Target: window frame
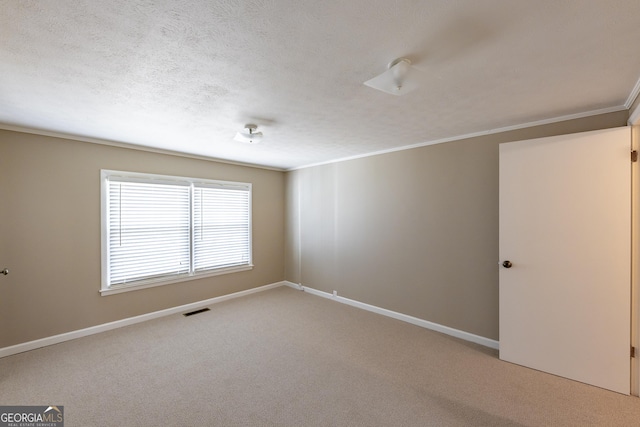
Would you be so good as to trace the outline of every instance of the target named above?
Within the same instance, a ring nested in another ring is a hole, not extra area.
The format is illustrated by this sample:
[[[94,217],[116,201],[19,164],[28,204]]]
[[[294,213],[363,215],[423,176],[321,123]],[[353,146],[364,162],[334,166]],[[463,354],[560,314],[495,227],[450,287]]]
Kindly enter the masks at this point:
[[[100,173],[100,179],[101,203],[100,207],[101,217],[101,283],[100,292],[103,296],[153,287],[244,271],[253,269],[252,206],[252,184],[248,183],[156,174],[102,169]],[[139,182],[188,186],[190,190],[189,213],[189,245],[190,249],[188,273],[168,275],[126,283],[109,285],[110,256],[109,239],[109,182],[111,177],[116,177],[115,181],[126,182]],[[198,185],[211,188],[236,189],[248,192],[248,260],[246,264],[195,271],[194,266],[194,229],[194,190]]]

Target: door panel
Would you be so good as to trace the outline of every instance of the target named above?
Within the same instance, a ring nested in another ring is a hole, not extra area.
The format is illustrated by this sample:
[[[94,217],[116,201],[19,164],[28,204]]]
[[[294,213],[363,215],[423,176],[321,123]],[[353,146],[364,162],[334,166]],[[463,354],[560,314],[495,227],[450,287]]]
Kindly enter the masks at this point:
[[[578,134],[509,143],[500,145],[500,259],[512,261],[512,268],[500,267],[500,359],[623,393],[628,394],[630,383],[630,329],[631,195],[630,128],[618,128]]]

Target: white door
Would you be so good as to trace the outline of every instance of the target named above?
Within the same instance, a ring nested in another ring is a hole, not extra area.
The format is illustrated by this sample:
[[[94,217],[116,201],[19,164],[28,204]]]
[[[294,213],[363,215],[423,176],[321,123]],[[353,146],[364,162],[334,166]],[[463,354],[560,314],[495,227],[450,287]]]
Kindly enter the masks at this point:
[[[630,127],[500,144],[500,263],[511,261],[511,267],[499,266],[500,359],[626,394],[630,392],[631,165],[630,157],[631,142]]]

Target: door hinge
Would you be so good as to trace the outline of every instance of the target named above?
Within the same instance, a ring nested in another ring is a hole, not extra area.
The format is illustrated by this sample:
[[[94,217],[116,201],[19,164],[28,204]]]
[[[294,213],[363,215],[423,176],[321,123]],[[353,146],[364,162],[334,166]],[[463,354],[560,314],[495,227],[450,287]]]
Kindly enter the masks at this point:
[[[638,151],[634,150],[632,151],[631,152],[631,161],[633,162],[637,162],[638,160]]]
[[[636,350],[634,346],[631,346],[631,349],[630,354],[631,358],[635,358],[636,353],[635,349]]]

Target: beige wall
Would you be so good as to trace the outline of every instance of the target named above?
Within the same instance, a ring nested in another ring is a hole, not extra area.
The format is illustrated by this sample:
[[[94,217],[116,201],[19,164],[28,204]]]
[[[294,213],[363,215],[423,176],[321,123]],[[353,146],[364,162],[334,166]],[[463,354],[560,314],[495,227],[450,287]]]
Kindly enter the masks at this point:
[[[287,173],[286,280],[328,292],[337,291],[339,295],[492,339],[498,340],[498,144],[504,142],[621,126],[625,125],[629,113],[623,111],[598,116],[479,137],[294,171]]]
[[[0,276],[0,348],[281,281],[285,279],[328,292],[337,290],[340,295],[494,339],[498,339],[497,276],[497,239],[498,143],[509,141],[625,125],[628,113],[620,112],[605,115],[420,148],[295,171],[286,174],[279,172],[0,130],[0,268],[10,268],[10,276]],[[249,182],[253,183],[253,206],[254,270],[108,296],[100,297],[100,168]]]
[[[166,155],[8,131],[0,131],[0,268],[10,268],[9,276],[0,276],[0,348],[45,337],[214,297],[284,280],[284,173],[280,172]],[[247,182],[253,183],[253,270],[107,296],[100,296],[100,169],[110,169]]]

